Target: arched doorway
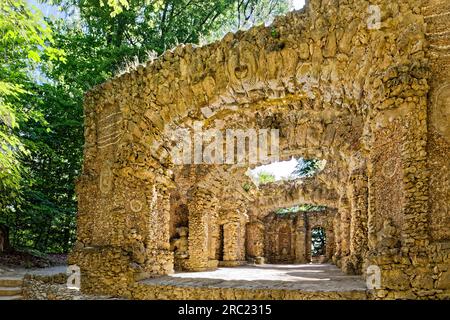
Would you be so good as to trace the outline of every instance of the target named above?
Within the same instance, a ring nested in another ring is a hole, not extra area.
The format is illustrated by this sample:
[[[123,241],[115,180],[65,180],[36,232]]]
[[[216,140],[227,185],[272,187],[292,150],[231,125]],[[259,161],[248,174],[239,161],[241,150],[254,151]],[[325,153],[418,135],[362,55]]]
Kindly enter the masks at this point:
[[[327,244],[326,232],[324,228],[319,226],[318,226],[311,229],[311,262],[316,263],[321,263],[325,261],[326,251],[326,242]]]

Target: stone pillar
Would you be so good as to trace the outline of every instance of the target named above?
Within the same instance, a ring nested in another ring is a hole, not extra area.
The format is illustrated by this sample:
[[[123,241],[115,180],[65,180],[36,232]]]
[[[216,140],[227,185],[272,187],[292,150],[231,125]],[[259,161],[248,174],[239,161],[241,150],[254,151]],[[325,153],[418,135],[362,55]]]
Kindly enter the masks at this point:
[[[146,271],[153,275],[161,275],[173,273],[174,267],[174,260],[173,253],[170,249],[170,196],[167,188],[163,184],[159,184],[152,187],[148,188],[148,198],[152,200],[148,220],[148,225],[146,241]],[[131,203],[131,207],[135,206],[139,206],[139,202]],[[132,208],[132,210],[137,210],[138,208]]]
[[[209,269],[215,269],[218,265],[218,261],[216,258],[216,254],[219,244],[219,227],[218,214],[217,210],[210,210],[208,217],[208,246],[209,250],[208,261],[209,259],[208,265]]]
[[[248,221],[248,216],[236,208],[222,208],[224,213],[222,218],[223,226],[223,261],[219,262],[220,265],[225,266],[234,266],[243,264],[245,260],[245,248],[246,228],[246,224]]]
[[[427,156],[426,148],[427,142],[427,95],[428,87],[425,69],[417,61],[417,65],[393,69],[396,75],[395,79],[388,80],[384,85],[384,96],[391,105],[386,109],[387,100],[376,105],[371,115],[372,123],[370,134],[370,149],[368,170],[370,179],[369,186],[369,225],[370,251],[365,265],[377,265],[381,270],[383,292],[379,293],[382,298],[390,291],[407,292],[416,286],[409,275],[416,274],[422,283],[421,288],[429,288],[433,286],[432,274],[427,251],[429,243],[428,217]],[[401,87],[396,85],[397,79],[402,79]],[[408,92],[407,97],[402,92]]]
[[[255,220],[247,224],[246,229],[247,229],[246,236],[246,248],[247,256],[250,258],[256,259],[264,257],[264,238],[265,228],[263,223],[259,220]]]
[[[338,262],[341,258],[342,253],[341,252],[341,220],[340,213],[338,210],[335,215],[333,220],[334,238],[334,245],[335,243],[334,253],[332,259],[337,266],[339,262]]]
[[[308,216],[307,214],[307,223],[305,229],[305,239],[306,237],[305,246],[305,258],[307,263],[311,262],[312,260],[312,231]]]
[[[240,237],[240,224],[237,222],[229,222],[224,225],[224,262],[228,264],[239,261],[239,248],[241,240]]]
[[[203,271],[209,269],[209,262],[210,252],[209,247],[210,243],[209,230],[210,232],[209,224],[210,220],[209,215],[212,210],[216,211],[217,205],[215,197],[209,191],[202,188],[195,188],[192,198],[188,205],[189,211],[189,260],[187,264],[187,269],[191,271]]]
[[[340,268],[348,258],[347,258],[350,254],[350,225],[351,215],[350,208],[347,196],[343,195],[339,201],[338,210],[340,218],[340,255],[337,264]]]
[[[247,229],[246,226],[249,220],[248,216],[245,212],[241,212],[240,215],[239,224],[240,222],[239,229],[239,233],[240,231],[239,238],[239,260],[241,261],[245,261],[246,259],[246,244],[245,246],[246,233]]]
[[[335,251],[335,244],[333,228],[327,228],[326,231],[326,247],[325,251],[326,259],[327,261],[331,261],[334,255]]]
[[[162,166],[155,159],[149,147],[150,143],[142,144],[139,137],[129,134],[127,124],[134,125],[129,116],[130,105],[117,103],[112,96],[92,92],[86,95],[85,104],[85,142],[83,168],[76,188],[78,199],[77,242],[69,257],[70,264],[78,265],[81,269],[81,289],[85,292],[118,295],[129,295],[128,287],[137,280],[150,275],[167,274],[173,272],[173,254],[169,249],[169,205],[168,196],[172,175],[169,164]],[[107,90],[112,89],[110,84]]]
[[[363,261],[365,254],[367,251],[367,239],[368,235],[367,230],[367,178],[365,172],[365,166],[351,175],[348,188],[348,195],[351,205],[350,245],[350,257],[346,266],[344,266],[344,271],[353,274],[362,274]]]
[[[303,214],[299,213],[298,219],[296,224],[295,227],[295,241],[294,243],[295,263],[299,263],[298,264],[307,262],[306,255],[306,235],[305,216],[306,216],[303,212]]]

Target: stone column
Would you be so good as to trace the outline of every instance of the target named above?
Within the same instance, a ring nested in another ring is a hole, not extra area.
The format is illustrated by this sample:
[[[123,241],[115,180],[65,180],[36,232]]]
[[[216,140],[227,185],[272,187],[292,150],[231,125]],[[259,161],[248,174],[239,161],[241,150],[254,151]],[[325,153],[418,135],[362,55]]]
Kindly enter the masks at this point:
[[[325,249],[326,257],[327,261],[333,260],[331,259],[333,258],[335,251],[335,244],[333,228],[327,228],[326,231],[326,251]]]
[[[265,229],[264,225],[260,220],[256,220],[247,224],[246,228],[247,230],[246,237],[247,241],[246,242],[246,246],[247,256],[255,259],[264,257],[264,234]]]
[[[295,263],[305,263],[307,262],[306,255],[306,232],[305,227],[298,227],[295,231]]]
[[[341,220],[340,213],[338,210],[335,215],[333,220],[334,238],[335,247],[334,252],[332,259],[335,264],[338,265],[338,262],[341,258],[341,229],[340,231],[341,225]]]
[[[339,259],[336,264],[341,268],[347,258],[350,254],[350,219],[351,217],[350,212],[350,208],[347,196],[343,195],[339,201],[338,210],[340,218],[340,254]]]
[[[264,241],[265,231],[265,227],[263,222],[257,219],[247,224],[246,227],[247,230],[246,235],[246,254],[248,258],[254,259],[255,263],[259,264],[263,264],[265,262],[264,257],[264,247],[265,239]]]
[[[241,261],[245,261],[246,259],[246,245],[245,247],[246,231],[247,230],[246,226],[249,220],[249,218],[245,211],[241,211],[239,217],[239,233],[240,231],[239,238],[239,260]]]
[[[232,265],[237,264],[240,260],[239,258],[241,238],[240,235],[240,222],[229,222],[224,225],[224,263],[227,265]]]
[[[173,273],[174,263],[173,253],[170,249],[170,196],[167,187],[162,184],[158,184],[151,187],[147,187],[147,197],[150,201],[150,208],[148,220],[148,228],[146,242],[146,270],[154,275],[168,274]],[[131,204],[132,210],[137,210],[132,206],[139,206],[139,203]]]
[[[429,213],[427,177],[427,97],[428,85],[425,79],[417,79],[427,75],[419,65],[395,70],[397,79],[389,80],[393,87],[384,86],[384,97],[393,103],[387,109],[383,103],[376,105],[371,117],[373,124],[370,132],[369,183],[370,193],[369,200],[370,206],[369,223],[370,251],[365,265],[377,265],[381,270],[383,292],[379,292],[380,296],[384,296],[390,291],[409,293],[412,287],[430,288],[434,285],[427,251],[429,247],[428,218]],[[418,282],[424,282],[418,286],[411,279],[410,274],[417,274]],[[402,86],[394,86],[398,78],[402,81]]]
[[[208,243],[209,253],[208,258],[209,260],[208,265],[210,269],[218,267],[218,261],[216,258],[216,253],[218,248],[219,242],[219,227],[218,214],[217,210],[210,210],[208,217]]]
[[[350,256],[349,263],[344,267],[348,270],[344,270],[344,271],[355,274],[361,274],[362,272],[363,261],[367,248],[368,237],[367,228],[367,177],[365,173],[365,167],[364,167],[353,173],[350,177],[348,192],[351,205],[350,245]]]
[[[305,236],[305,259],[307,263],[311,262],[312,260],[312,232],[311,225],[310,223],[308,214],[306,214]]]
[[[209,192],[209,191],[202,188],[198,188],[194,190],[192,198],[188,205],[189,211],[189,260],[186,267],[191,271],[200,271],[207,270],[209,265],[208,261],[210,256],[209,245],[209,215],[212,210],[216,211],[216,201],[214,195]]]
[[[295,263],[305,263],[307,262],[306,255],[306,235],[305,218],[305,214],[301,215],[299,212],[299,216],[297,222],[295,226],[295,240],[294,245],[295,251]]]
[[[82,273],[82,290],[86,292],[113,294],[129,294],[128,288],[134,281],[150,275],[167,274],[173,272],[173,255],[169,247],[169,204],[168,189],[171,184],[170,164],[160,165],[148,147],[150,143],[143,144],[138,136],[130,135],[126,124],[135,125],[130,119],[129,104],[120,104],[111,99],[111,95],[88,94],[85,101],[85,147],[82,174],[77,184],[77,191],[79,203],[77,233],[77,242],[69,258],[70,263],[78,265]]]

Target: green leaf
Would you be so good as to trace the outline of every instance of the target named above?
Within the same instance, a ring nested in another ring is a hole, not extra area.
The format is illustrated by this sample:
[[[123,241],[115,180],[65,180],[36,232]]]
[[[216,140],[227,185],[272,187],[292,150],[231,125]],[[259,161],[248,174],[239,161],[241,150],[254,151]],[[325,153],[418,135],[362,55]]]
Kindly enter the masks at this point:
[[[36,51],[29,51],[28,54],[28,58],[32,59],[35,62],[39,62],[41,61],[39,53]]]

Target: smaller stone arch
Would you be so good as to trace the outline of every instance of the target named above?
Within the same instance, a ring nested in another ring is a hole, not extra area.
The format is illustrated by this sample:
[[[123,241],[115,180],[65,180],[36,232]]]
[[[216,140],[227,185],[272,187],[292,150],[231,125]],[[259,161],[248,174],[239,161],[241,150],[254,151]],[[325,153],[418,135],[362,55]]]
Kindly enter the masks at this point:
[[[310,211],[305,214],[307,223],[306,230],[306,252],[307,260],[311,261],[315,260],[317,262],[327,262],[331,261],[335,252],[335,239],[334,220],[336,213],[336,209],[328,208],[321,212],[314,212]],[[319,228],[322,229],[325,236],[325,240],[324,244],[325,246],[320,258],[314,259],[313,249],[311,248],[312,244],[312,238],[314,235],[314,230]]]

